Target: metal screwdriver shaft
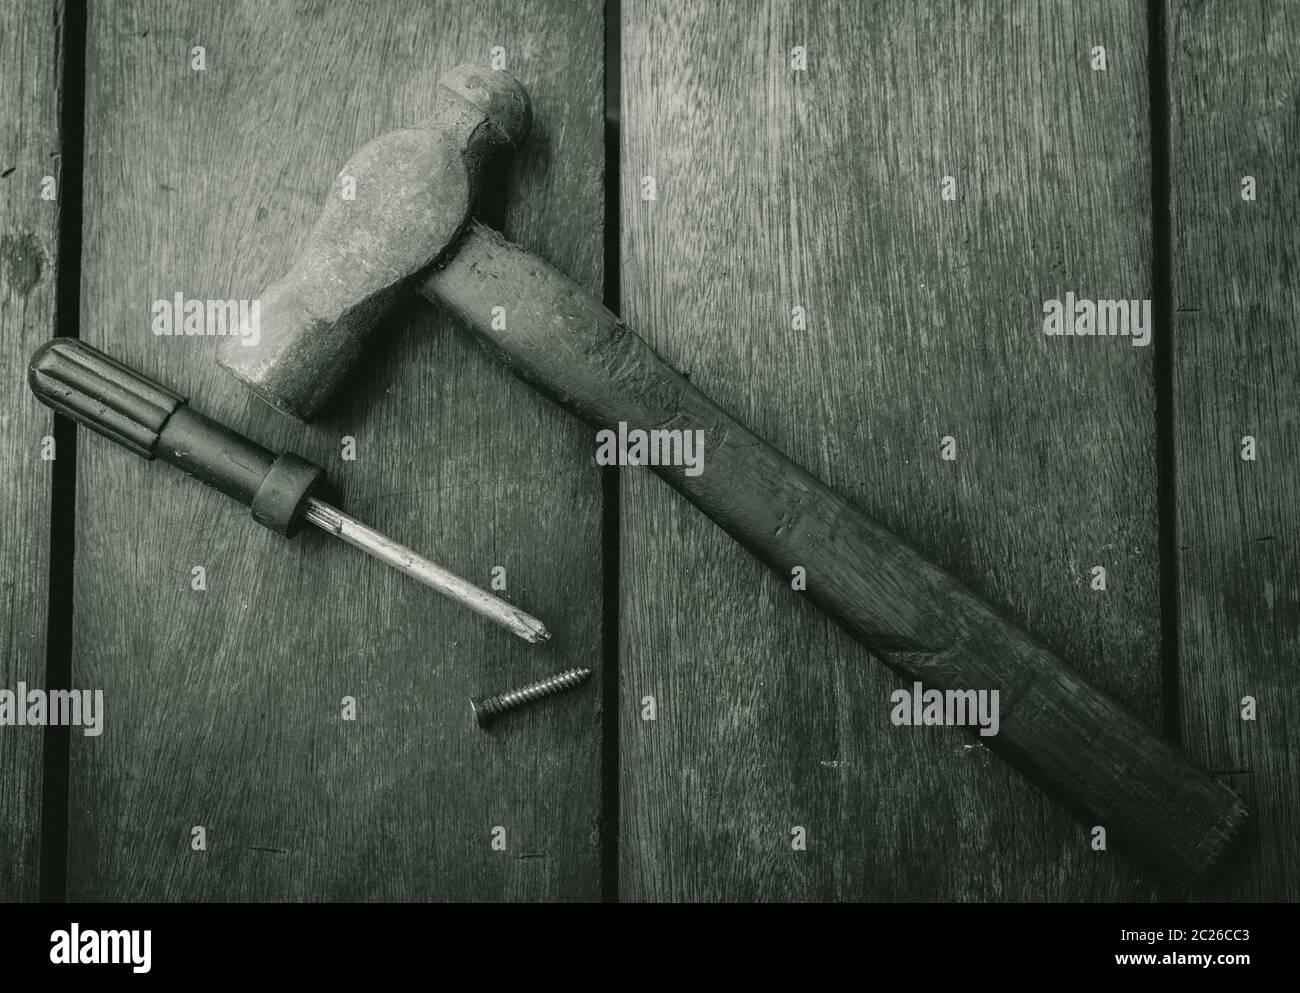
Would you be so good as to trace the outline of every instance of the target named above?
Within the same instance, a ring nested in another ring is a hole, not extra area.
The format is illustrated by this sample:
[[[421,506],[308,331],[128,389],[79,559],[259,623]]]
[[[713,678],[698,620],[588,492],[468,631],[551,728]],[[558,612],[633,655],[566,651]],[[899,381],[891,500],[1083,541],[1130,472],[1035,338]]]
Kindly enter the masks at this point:
[[[359,548],[534,644],[550,639],[542,622],[426,559],[313,495],[324,482],[324,469],[292,453],[277,454],[193,410],[185,398],[79,340],[58,338],[38,348],[29,365],[29,383],[38,400],[146,459],[165,461],[249,507],[255,521],[286,538],[295,535],[307,521]]]
[[[549,640],[550,635],[543,623],[534,617],[485,591],[315,497],[308,497],[305,515],[306,520],[321,529],[360,549],[510,631],[531,644]]]

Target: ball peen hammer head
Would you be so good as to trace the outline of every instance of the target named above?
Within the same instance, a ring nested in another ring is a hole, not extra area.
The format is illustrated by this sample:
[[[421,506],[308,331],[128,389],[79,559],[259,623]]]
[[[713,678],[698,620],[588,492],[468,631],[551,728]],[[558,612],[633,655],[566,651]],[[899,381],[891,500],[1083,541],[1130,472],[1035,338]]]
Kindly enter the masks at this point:
[[[521,146],[531,128],[531,110],[526,91],[508,72],[462,64],[439,79],[437,110],[426,122],[378,137],[361,148],[340,171],[322,213],[289,271],[260,295],[258,325],[221,340],[217,362],[272,406],[302,421],[312,420],[329,400],[359,356],[368,336],[414,278],[435,263],[451,247],[469,218],[478,194],[481,168],[498,151]],[[355,199],[344,199],[345,189],[355,189]]]

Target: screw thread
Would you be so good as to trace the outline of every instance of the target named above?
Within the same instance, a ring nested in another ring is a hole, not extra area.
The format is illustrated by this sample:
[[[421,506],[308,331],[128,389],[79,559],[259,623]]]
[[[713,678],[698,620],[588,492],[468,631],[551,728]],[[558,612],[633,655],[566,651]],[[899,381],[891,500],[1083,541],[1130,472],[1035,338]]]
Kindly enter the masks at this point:
[[[527,704],[579,686],[591,676],[591,670],[578,668],[561,672],[529,685],[484,698],[476,703],[475,708],[480,725],[494,717]]]

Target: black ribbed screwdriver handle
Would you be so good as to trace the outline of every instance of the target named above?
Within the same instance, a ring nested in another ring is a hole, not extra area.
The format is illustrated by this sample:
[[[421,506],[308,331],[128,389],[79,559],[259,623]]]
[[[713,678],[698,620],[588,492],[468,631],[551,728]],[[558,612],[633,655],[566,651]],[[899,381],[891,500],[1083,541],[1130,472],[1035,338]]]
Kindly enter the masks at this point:
[[[251,508],[254,519],[280,534],[291,535],[300,529],[307,499],[324,480],[323,469],[289,452],[280,456],[193,410],[184,397],[76,338],[56,338],[37,348],[29,365],[29,385],[38,399],[60,413],[145,458],[166,461]]]
[[[76,339],[56,338],[40,346],[33,355],[29,367],[29,384],[37,398],[60,413],[148,459],[153,459],[161,431],[175,410],[187,402],[186,398],[140,374],[109,356]]]
[[[395,568],[534,644],[550,639],[544,623],[313,496],[324,481],[324,469],[292,453],[276,454],[191,409],[185,398],[79,340],[59,337],[37,348],[29,364],[29,384],[36,397],[47,406],[148,459],[160,459],[251,507],[253,519],[278,534],[291,537],[307,522]]]

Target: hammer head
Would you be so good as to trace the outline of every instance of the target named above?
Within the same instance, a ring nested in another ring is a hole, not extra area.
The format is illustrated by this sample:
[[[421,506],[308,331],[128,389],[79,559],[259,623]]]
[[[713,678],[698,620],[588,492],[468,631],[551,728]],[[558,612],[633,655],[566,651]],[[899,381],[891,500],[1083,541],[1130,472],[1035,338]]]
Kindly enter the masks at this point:
[[[365,340],[403,290],[448,250],[468,220],[478,192],[481,167],[497,150],[522,144],[532,122],[527,92],[509,73],[463,64],[440,78],[437,110],[427,122],[379,137],[361,148],[340,171],[321,215],[290,271],[261,294],[258,324],[220,342],[218,363],[270,404],[303,421],[311,420],[327,402],[359,355]]]

